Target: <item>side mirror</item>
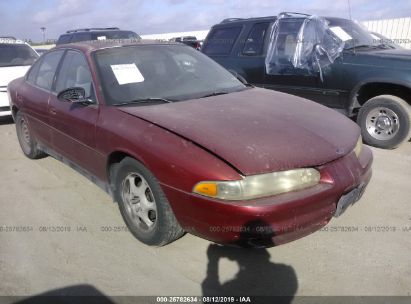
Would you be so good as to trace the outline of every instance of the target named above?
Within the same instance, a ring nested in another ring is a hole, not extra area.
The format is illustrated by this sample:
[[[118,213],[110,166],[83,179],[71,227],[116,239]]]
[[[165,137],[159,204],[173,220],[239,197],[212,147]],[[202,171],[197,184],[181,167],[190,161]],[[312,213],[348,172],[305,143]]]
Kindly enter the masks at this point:
[[[85,97],[86,93],[84,88],[78,87],[72,87],[74,88],[69,88],[62,91],[57,95],[58,100],[59,100],[63,102],[77,103],[86,104],[92,104],[95,102],[90,99]]]

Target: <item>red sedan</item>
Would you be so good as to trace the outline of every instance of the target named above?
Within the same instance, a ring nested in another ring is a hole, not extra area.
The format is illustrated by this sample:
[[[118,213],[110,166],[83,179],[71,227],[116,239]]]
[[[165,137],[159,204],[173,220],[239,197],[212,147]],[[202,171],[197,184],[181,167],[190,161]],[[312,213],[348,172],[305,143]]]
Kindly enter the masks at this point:
[[[271,246],[291,241],[318,230],[360,198],[371,177],[372,152],[362,145],[359,128],[352,121],[332,110],[298,97],[252,87],[241,82],[211,59],[189,47],[179,44],[144,41],[138,42],[100,41],[59,46],[44,55],[34,64],[25,77],[13,81],[9,86],[10,103],[21,148],[26,156],[33,159],[51,155],[81,172],[113,196],[129,229],[137,239],[149,245],[164,245],[180,237],[185,231],[219,243],[247,246]]]

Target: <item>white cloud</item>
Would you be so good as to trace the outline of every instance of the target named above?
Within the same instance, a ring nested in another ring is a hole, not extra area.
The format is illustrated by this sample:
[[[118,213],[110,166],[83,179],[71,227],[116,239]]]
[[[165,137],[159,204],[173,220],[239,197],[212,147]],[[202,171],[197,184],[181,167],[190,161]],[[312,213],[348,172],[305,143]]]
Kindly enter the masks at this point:
[[[24,38],[32,37],[38,41],[41,37],[39,27],[43,26],[47,27],[47,37],[57,38],[59,34],[73,28],[97,26],[118,26],[125,29],[130,29],[142,34],[206,29],[226,18],[233,17],[250,17],[276,15],[282,11],[294,11],[313,14],[345,17],[349,17],[347,0],[332,0],[332,6],[330,0],[314,0],[310,1],[296,0],[159,0],[97,0],[90,1],[76,0],[51,0],[47,2],[55,5],[45,5],[43,1],[33,0],[27,0],[27,6],[15,15],[1,16],[3,34],[15,35]],[[361,20],[407,16],[411,16],[411,0],[398,1],[394,4],[388,0],[351,0],[353,18]],[[4,10],[0,10],[0,14],[4,14]],[[21,16],[26,16],[22,20]]]

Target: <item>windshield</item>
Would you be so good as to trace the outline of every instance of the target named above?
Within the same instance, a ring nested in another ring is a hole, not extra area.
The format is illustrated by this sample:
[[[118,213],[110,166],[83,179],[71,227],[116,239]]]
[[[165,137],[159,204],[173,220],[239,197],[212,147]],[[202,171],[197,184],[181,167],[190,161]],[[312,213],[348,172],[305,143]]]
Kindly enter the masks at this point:
[[[40,56],[31,48],[25,44],[0,44],[0,67],[32,65],[36,60]]]
[[[94,57],[99,73],[107,103],[113,105],[147,99],[165,99],[171,101],[179,101],[244,90],[247,88],[230,73],[211,59],[195,50],[186,46],[185,45],[137,45],[106,49],[97,51]]]
[[[344,41],[345,41],[345,45],[344,49],[350,49],[355,47],[364,46],[377,46],[378,44],[371,34],[364,28],[358,24],[350,20],[342,19],[332,19],[328,20],[330,29],[335,33]]]

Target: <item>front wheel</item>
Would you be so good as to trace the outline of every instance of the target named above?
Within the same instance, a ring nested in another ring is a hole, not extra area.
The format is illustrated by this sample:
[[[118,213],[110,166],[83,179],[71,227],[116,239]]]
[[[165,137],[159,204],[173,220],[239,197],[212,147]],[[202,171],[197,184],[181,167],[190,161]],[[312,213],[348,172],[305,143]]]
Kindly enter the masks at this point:
[[[398,97],[390,95],[382,95],[371,99],[360,109],[357,122],[361,128],[362,136],[366,144],[385,149],[393,149],[397,147],[402,143],[410,138],[410,132],[411,108],[404,100]]]
[[[124,220],[132,234],[139,240],[147,245],[156,246],[163,246],[177,239],[182,236],[184,232],[177,221],[167,199],[164,194],[158,182],[152,173],[139,162],[131,158],[126,157],[117,167],[114,179],[116,200],[118,201],[120,211]]]

